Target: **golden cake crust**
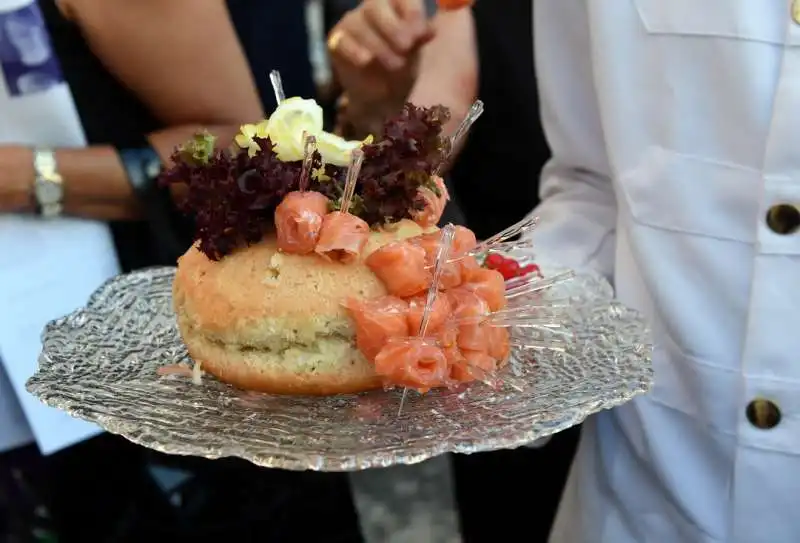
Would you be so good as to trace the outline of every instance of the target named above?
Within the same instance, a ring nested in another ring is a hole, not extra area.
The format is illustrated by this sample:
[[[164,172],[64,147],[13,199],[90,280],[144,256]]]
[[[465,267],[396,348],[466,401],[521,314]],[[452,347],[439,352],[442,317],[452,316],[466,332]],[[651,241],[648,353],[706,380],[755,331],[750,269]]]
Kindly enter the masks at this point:
[[[349,297],[372,298],[386,294],[385,287],[363,263],[344,264],[327,261],[316,255],[299,256],[279,253],[274,238],[268,238],[259,243],[236,251],[219,261],[212,261],[195,247],[190,248],[179,260],[173,287],[174,304],[180,332],[191,356],[202,368],[222,381],[244,389],[286,394],[324,395],[357,392],[382,386],[370,364],[355,347],[353,327],[342,303]],[[408,220],[390,231],[373,232],[363,256],[388,242],[421,234],[423,229]]]

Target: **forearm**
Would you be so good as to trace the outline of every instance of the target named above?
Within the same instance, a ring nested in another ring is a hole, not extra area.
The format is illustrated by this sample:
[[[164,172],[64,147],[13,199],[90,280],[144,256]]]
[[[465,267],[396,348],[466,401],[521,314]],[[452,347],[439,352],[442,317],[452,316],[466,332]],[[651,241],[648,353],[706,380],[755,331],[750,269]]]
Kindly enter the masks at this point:
[[[539,219],[539,224],[527,235],[539,256],[546,260],[550,258],[574,269],[589,269],[610,278],[613,272],[617,209],[615,197],[608,177],[599,173],[564,165],[554,158],[549,161],[543,170],[541,181],[541,204],[531,213]]]
[[[458,11],[439,12],[435,18],[436,38],[425,47],[420,60],[419,75],[408,100],[416,105],[423,106],[444,105],[448,107],[451,113],[451,120],[445,127],[445,134],[452,134],[464,118],[477,97],[478,77],[478,57],[473,18],[471,10],[463,9]]]
[[[133,220],[141,218],[141,210],[116,150],[111,147],[98,146],[85,149],[62,149],[55,151],[58,167],[64,181],[64,213],[72,216],[109,221],[118,220]]]
[[[116,149],[110,146],[92,146],[87,148],[55,149],[58,170],[63,179],[64,192],[63,211],[65,215],[106,221],[120,221],[142,219],[142,209],[131,185],[125,168]],[[2,199],[8,202],[3,211],[30,213],[36,212],[33,190],[36,173],[33,164],[34,149],[22,147],[4,147],[0,151],[0,168],[0,179],[8,179],[6,186],[9,193]],[[149,138],[151,144],[163,162],[167,163],[174,148],[185,141],[200,128],[187,126],[151,134]],[[225,145],[230,142],[239,127],[226,126],[207,128],[218,137],[218,141]]]

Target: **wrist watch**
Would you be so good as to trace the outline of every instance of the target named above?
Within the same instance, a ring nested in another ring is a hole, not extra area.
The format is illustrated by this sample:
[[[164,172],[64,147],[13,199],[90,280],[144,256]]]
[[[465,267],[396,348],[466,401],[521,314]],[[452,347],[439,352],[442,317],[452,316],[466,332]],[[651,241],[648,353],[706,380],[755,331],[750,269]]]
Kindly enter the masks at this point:
[[[57,169],[57,164],[54,151],[47,149],[35,149],[34,154],[34,164],[35,176],[34,193],[39,212],[43,217],[50,218],[60,216],[63,208],[64,189],[63,180]]]

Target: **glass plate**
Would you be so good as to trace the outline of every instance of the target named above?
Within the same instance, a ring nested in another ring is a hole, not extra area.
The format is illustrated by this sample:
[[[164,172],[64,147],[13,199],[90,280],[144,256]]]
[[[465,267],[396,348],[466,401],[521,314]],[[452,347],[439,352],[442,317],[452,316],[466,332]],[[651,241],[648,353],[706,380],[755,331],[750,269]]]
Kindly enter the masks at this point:
[[[120,276],[103,285],[91,298],[86,307],[49,324],[43,334],[43,348],[37,372],[27,383],[28,391],[48,405],[97,424],[136,443],[166,453],[214,458],[236,456],[262,466],[295,470],[347,471],[418,462],[449,452],[467,453],[517,447],[576,425],[591,414],[621,404],[648,390],[652,382],[650,333],[639,314],[613,301],[611,287],[599,276],[580,274],[537,295],[565,308],[557,311],[571,332],[566,350],[515,350],[512,361],[498,377],[503,381],[498,387],[480,383],[458,390],[435,391],[425,395],[409,394],[401,414],[397,414],[402,391],[379,392],[322,398],[280,396],[240,391],[205,375],[200,386],[181,376],[158,376],[157,368],[190,360],[178,332],[171,303],[174,268],[155,268]],[[556,269],[545,269],[547,277],[560,272]]]

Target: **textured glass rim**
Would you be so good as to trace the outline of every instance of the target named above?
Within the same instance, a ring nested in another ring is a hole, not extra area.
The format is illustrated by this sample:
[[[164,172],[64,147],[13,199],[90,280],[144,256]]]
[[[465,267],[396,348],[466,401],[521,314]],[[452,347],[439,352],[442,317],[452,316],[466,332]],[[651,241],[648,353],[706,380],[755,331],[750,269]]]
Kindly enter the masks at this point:
[[[36,374],[28,381],[27,390],[46,404],[62,410],[74,417],[96,423],[110,433],[120,435],[133,442],[169,454],[198,456],[212,459],[226,457],[239,457],[265,467],[295,470],[349,471],[400,464],[414,464],[445,453],[469,453],[516,448],[580,424],[588,416],[600,410],[616,407],[649,390],[652,384],[651,344],[637,341],[638,356],[643,362],[627,373],[627,378],[605,392],[602,398],[585,401],[547,417],[538,416],[531,419],[527,430],[518,428],[520,421],[513,421],[508,426],[513,432],[504,434],[502,428],[481,428],[485,437],[459,440],[437,440],[434,436],[410,449],[366,449],[360,453],[338,454],[334,451],[304,452],[300,453],[280,447],[255,451],[245,449],[235,441],[213,450],[203,443],[180,441],[180,437],[165,432],[156,440],[142,438],[142,422],[133,417],[123,417],[118,414],[107,414],[86,404],[86,395],[79,385],[70,385],[48,380],[48,373],[54,363],[46,351],[41,354]],[[49,336],[66,322],[75,322],[100,312],[108,295],[124,284],[124,275],[108,281],[91,296],[86,307],[48,324],[42,336],[46,346]],[[134,272],[140,275],[149,274],[156,277],[174,273],[175,268],[153,268]],[[399,406],[400,391],[387,392],[366,394],[389,394]],[[397,420],[399,433],[408,422],[405,415]],[[492,423],[492,417],[478,417],[484,425]],[[642,324],[642,333],[649,333],[647,327]],[[130,385],[116,385],[130,390]],[[609,307],[617,304],[609,299]],[[636,314],[633,310],[625,308],[626,312]],[[105,384],[114,389],[114,382]],[[342,399],[352,399],[356,396],[346,396]]]

